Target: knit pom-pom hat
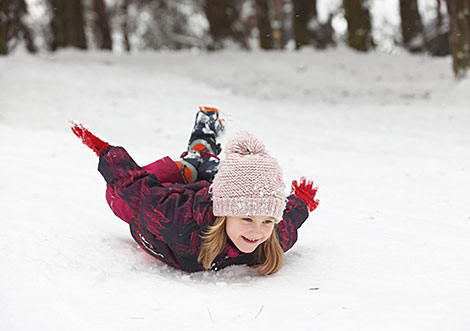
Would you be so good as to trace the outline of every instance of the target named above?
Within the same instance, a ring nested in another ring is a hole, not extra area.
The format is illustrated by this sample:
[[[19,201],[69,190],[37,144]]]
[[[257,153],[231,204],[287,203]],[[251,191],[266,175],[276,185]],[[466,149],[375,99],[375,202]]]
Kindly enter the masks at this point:
[[[241,132],[229,141],[226,147],[226,158],[220,162],[218,171],[211,186],[213,206],[213,212],[215,216],[273,216],[278,223],[281,219],[286,205],[285,185],[282,179],[282,171],[276,159],[269,155],[263,143],[253,135],[247,132]]]

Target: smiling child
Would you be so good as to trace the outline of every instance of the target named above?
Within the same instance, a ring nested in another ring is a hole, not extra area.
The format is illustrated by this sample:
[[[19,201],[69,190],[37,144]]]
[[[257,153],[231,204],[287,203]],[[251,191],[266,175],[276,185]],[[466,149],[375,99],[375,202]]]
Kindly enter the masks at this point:
[[[224,122],[219,117],[219,110],[211,107],[200,107],[190,138],[187,150],[175,162],[167,156],[144,167],[139,166],[122,147],[114,147],[98,138],[80,124],[73,124],[72,131],[100,157],[98,169],[108,184],[106,197],[110,207],[116,215],[130,225],[131,234],[143,250],[165,264],[190,272],[219,269],[232,265],[244,264],[257,267],[261,275],[272,274],[280,270],[284,261],[284,253],[292,247],[297,240],[297,230],[318,205],[315,195],[317,191],[312,182],[304,179],[292,182],[291,195],[286,198],[282,172],[276,159],[271,156],[258,138],[246,132],[242,132],[230,140],[226,148],[225,158],[221,161],[218,156],[222,150],[216,140],[224,130]]]

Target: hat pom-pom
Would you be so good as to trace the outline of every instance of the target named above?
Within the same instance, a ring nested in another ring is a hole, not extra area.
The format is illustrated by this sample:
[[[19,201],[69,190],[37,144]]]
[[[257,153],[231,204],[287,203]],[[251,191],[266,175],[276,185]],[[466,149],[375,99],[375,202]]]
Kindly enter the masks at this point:
[[[255,136],[247,132],[242,132],[230,140],[226,147],[227,153],[233,153],[241,155],[267,154],[267,151],[263,143]]]

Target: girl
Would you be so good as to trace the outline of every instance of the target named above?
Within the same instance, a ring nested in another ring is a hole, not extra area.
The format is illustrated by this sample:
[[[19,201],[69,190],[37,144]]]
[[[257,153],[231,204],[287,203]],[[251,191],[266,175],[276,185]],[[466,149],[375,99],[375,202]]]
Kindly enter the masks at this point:
[[[317,191],[312,182],[303,178],[298,182],[293,180],[291,195],[286,198],[284,194],[285,186],[282,180],[282,172],[276,160],[269,155],[264,145],[254,136],[245,132],[234,137],[227,145],[226,158],[219,163],[220,146],[216,141],[224,129],[224,121],[220,120],[218,110],[210,107],[200,107],[186,152],[174,163],[168,156],[144,167],[139,167],[122,147],[114,147],[96,137],[80,124],[72,124],[72,131],[99,156],[99,170],[108,184],[106,195],[108,203],[115,214],[130,225],[131,234],[144,251],[161,261],[176,268],[191,272],[206,270],[218,270],[230,265],[245,264],[258,267],[260,274],[265,275],[276,273],[283,265],[285,251],[289,250],[297,240],[297,230],[318,205],[315,195]]]

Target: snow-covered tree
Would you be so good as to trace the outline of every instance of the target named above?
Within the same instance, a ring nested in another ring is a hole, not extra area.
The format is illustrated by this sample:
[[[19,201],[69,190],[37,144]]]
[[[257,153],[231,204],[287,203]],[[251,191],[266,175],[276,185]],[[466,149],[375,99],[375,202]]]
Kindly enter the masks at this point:
[[[179,0],[181,1],[165,0],[140,0],[128,1],[124,0],[123,6],[126,10],[121,18],[120,23],[122,28],[126,33],[128,37],[130,47],[138,50],[149,49],[159,50],[160,49],[170,49],[175,50],[195,47],[202,48],[208,43],[207,39],[207,22],[204,17],[201,1]]]
[[[36,53],[36,47],[33,40],[32,33],[28,25],[25,21],[25,18],[28,14],[28,8],[25,0],[0,0],[0,54],[7,54],[17,45],[20,40],[25,40],[27,50],[32,53]]]

